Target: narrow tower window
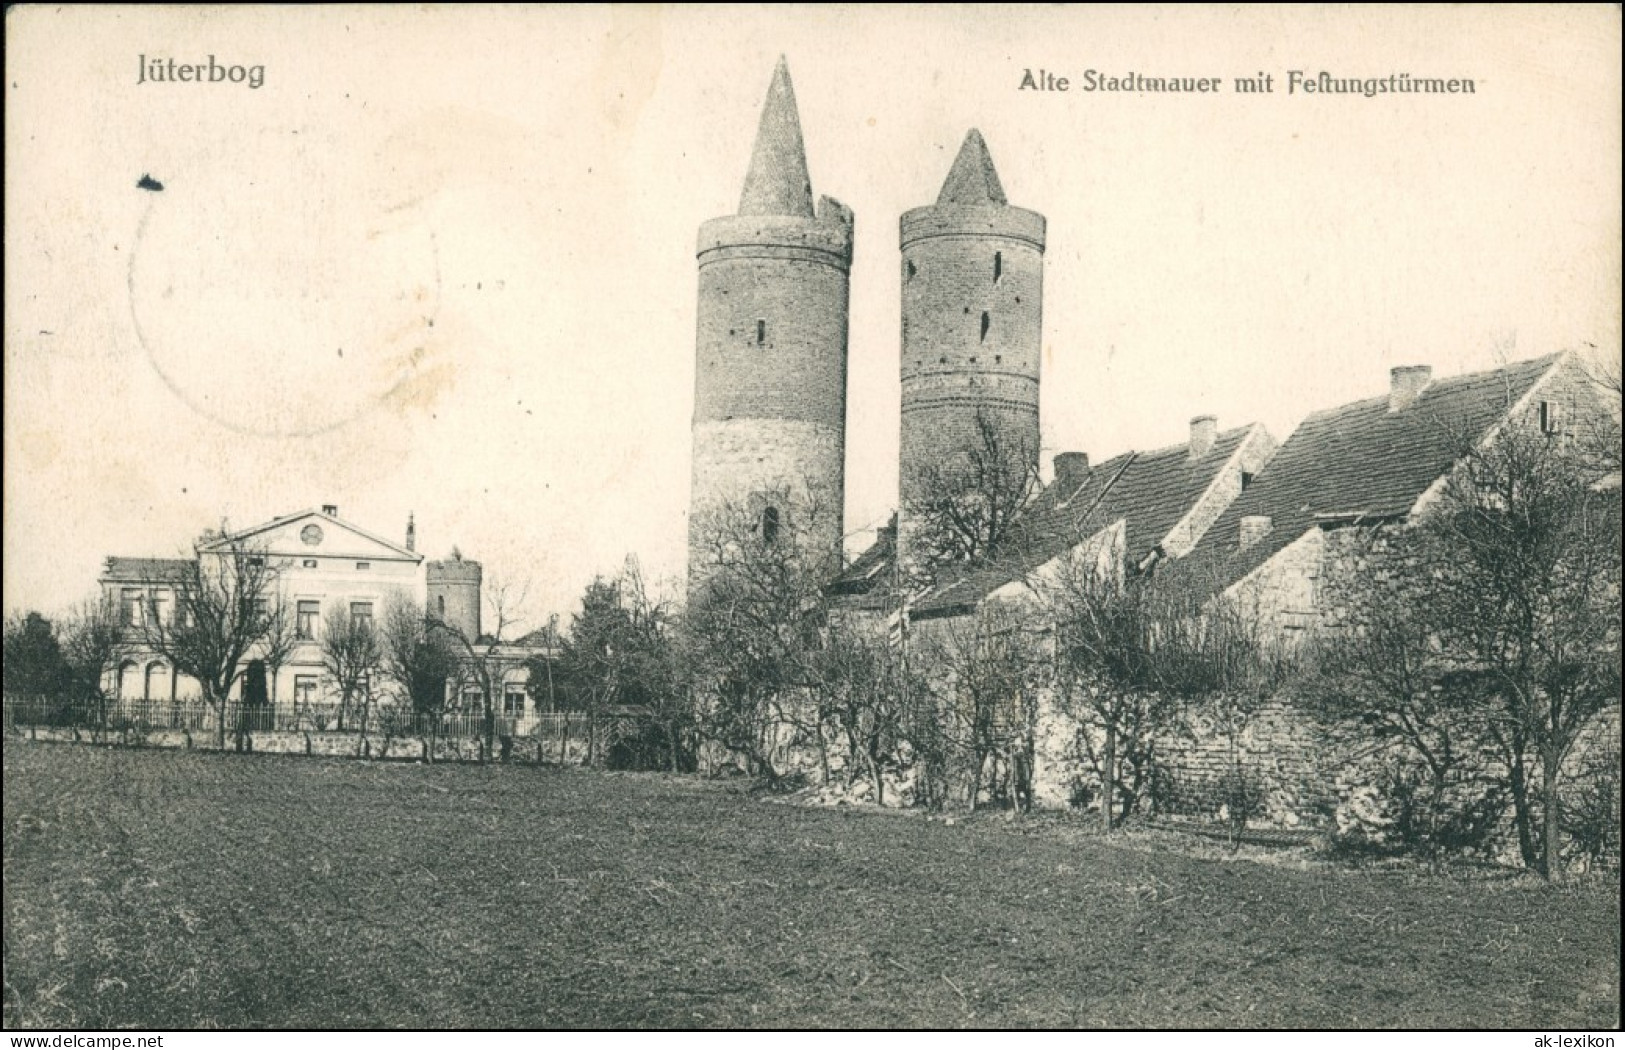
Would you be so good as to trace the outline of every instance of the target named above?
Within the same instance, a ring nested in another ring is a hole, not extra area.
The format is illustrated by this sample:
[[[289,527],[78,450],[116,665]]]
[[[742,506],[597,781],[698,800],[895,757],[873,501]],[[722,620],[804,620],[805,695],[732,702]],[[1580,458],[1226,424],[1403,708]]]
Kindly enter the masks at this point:
[[[995,252],[993,264],[993,282],[996,286],[1002,279],[1002,252]]]
[[[990,318],[988,312],[984,311],[981,315],[980,326],[980,336],[984,342],[989,332],[990,324]]]
[[[765,345],[766,325],[764,319],[758,319],[756,323],[756,341],[758,346]]]
[[[907,279],[911,280],[915,277],[917,270],[915,263],[911,260],[906,260],[906,275]]]
[[[777,507],[769,506],[763,510],[761,525],[762,535],[764,544],[772,545],[778,540],[780,529],[780,515]]]

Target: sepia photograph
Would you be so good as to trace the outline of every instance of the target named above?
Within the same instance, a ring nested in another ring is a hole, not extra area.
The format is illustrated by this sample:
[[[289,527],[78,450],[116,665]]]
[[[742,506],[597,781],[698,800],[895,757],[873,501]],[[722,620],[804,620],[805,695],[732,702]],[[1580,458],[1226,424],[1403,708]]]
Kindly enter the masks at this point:
[[[1159,1032],[1513,1032],[1610,1048],[1621,1023],[1621,14],[1618,5],[540,6],[9,6],[6,17],[4,365],[4,1028],[80,1046],[186,1047],[188,1031],[1090,1030],[1150,1041]]]

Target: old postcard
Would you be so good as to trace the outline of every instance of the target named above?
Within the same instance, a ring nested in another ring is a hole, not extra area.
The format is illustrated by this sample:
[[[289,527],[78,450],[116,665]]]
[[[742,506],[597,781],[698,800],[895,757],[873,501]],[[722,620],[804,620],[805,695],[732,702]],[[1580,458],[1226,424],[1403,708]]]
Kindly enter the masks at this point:
[[[1479,1000],[1429,969],[1413,995],[1341,1002],[1276,973],[1251,1008],[1199,988],[1250,925],[1207,915],[1195,950],[1154,918],[1169,901],[1219,885],[1185,853],[1166,874],[1136,874],[1113,838],[1140,821],[1194,821],[1236,848],[1313,850],[1357,825],[1362,844],[1436,868],[1451,849],[1515,871],[1618,870],[1617,792],[1595,771],[1619,750],[1618,674],[1554,716],[1511,705],[1445,747],[1494,757],[1482,781],[1436,763],[1409,707],[1378,740],[1435,808],[1408,840],[1412,809],[1329,728],[1379,716],[1326,708],[1329,650],[1308,687],[1300,642],[1388,602],[1338,575],[1454,499],[1499,437],[1528,424],[1551,447],[1596,449],[1574,499],[1617,506],[1621,263],[1621,32],[1618,6],[596,7],[22,7],[7,11],[4,374],[7,868],[7,1027],[626,1027],[715,1026],[1454,1027],[1618,1024],[1617,964],[1588,897],[1574,904],[1581,959],[1507,999],[1497,954]],[[775,832],[744,795],[671,795],[668,781],[561,780],[535,789],[621,810],[609,839],[506,782],[379,781],[439,762],[648,769],[713,787],[731,774],[809,802],[928,813],[907,834],[961,832],[944,813],[1057,811],[1100,826],[1088,894],[1057,841],[992,851],[1005,888],[1130,902],[1136,934],[1112,950],[1169,961],[1086,996],[1077,958],[1000,889],[958,919],[996,931],[997,959],[930,924],[918,901],[985,892],[926,844],[912,899],[891,902],[869,881],[897,824]],[[330,830],[254,829],[252,806],[228,817],[225,884],[270,888],[248,925],[201,949],[236,906],[153,850],[85,863],[77,932],[51,949],[50,871],[96,854],[105,819],[138,836],[171,827],[147,802],[92,817],[45,791],[13,803],[14,780],[110,790],[190,779],[294,812],[336,792],[413,802],[355,817],[387,879]],[[1153,675],[1174,628],[1241,594],[1255,656],[1246,684],[1118,683],[1141,706],[1101,709],[1101,675]],[[1065,660],[1068,614],[1157,581],[1135,612],[1161,624],[1099,638],[1087,674]],[[453,963],[427,963],[377,902],[393,893],[403,916],[454,896],[480,929],[428,924]],[[106,880],[150,880],[174,960],[137,959],[145,937]],[[1552,602],[1602,610],[1579,648],[1618,654],[1618,595],[1570,590]],[[1618,538],[1574,560],[1523,577],[1617,582]],[[308,946],[325,937],[388,958],[391,980],[357,976]],[[1441,696],[1491,657],[1463,651],[1416,696]],[[720,930],[718,946],[664,953],[659,928]],[[526,969],[560,994],[485,995]],[[238,764],[154,770],[128,763],[195,760],[224,751]],[[1361,881],[1360,915],[1403,906]],[[1308,924],[1308,880],[1278,905]],[[240,751],[330,758],[272,768]],[[1559,923],[1557,903],[1521,901],[1533,923]],[[1481,954],[1500,931],[1474,928],[1456,948]],[[682,841],[662,806],[703,830]]]

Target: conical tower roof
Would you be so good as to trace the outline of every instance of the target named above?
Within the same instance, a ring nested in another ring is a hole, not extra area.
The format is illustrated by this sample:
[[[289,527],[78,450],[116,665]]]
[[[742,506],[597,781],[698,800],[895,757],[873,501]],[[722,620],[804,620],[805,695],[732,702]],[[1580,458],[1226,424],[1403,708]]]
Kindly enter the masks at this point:
[[[781,56],[775,70],[761,117],[757,136],[738,211],[738,215],[784,215],[814,217],[814,209],[803,140],[793,88],[785,59]]]
[[[973,128],[968,133],[937,199],[937,205],[979,205],[1008,203],[986,145],[979,131]]]

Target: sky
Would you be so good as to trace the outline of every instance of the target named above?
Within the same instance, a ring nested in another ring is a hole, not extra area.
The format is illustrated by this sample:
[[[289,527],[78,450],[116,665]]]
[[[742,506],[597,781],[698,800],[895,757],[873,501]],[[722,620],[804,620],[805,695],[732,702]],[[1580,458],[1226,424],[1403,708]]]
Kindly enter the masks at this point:
[[[1041,410],[1044,454],[1081,449],[1096,458],[1183,442],[1190,416],[1213,412],[1225,428],[1257,420],[1282,440],[1308,412],[1385,392],[1391,366],[1426,363],[1445,376],[1566,348],[1620,354],[1621,18],[1617,7],[1050,8],[1003,5],[977,8],[270,8],[25,7],[8,9],[4,365],[4,610],[59,610],[92,595],[105,556],[184,556],[205,527],[242,527],[326,503],[363,528],[400,541],[413,513],[421,552],[441,558],[455,546],[524,596],[530,627],[571,611],[587,581],[637,555],[646,576],[674,594],[683,570],[693,384],[696,228],[735,210],[774,61],[788,58],[815,189],[856,212],[849,357],[846,523],[856,551],[896,504],[899,397],[898,216],[934,199],[968,128],[982,130],[1010,202],[1048,216]],[[1472,94],[1288,95],[1288,71],[1338,76],[1471,78]],[[1089,71],[1220,79],[1216,94],[1083,92]],[[147,62],[210,65],[222,82],[138,82]],[[1070,91],[1021,90],[1026,72],[1068,77]],[[1237,94],[1233,79],[1267,72],[1274,93]]]

